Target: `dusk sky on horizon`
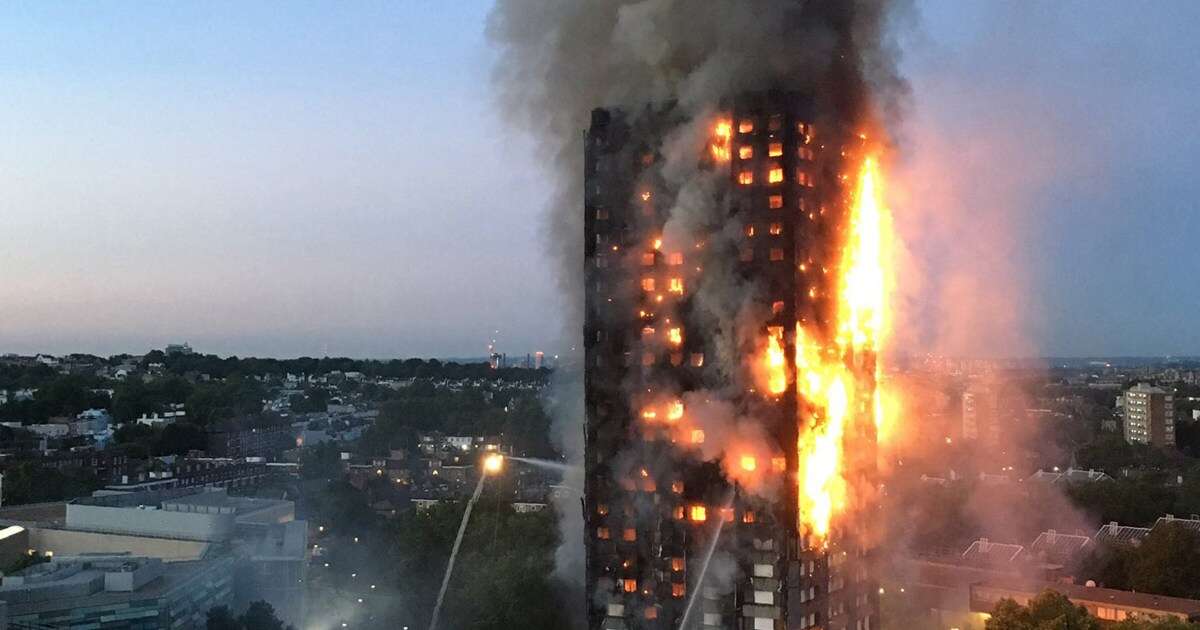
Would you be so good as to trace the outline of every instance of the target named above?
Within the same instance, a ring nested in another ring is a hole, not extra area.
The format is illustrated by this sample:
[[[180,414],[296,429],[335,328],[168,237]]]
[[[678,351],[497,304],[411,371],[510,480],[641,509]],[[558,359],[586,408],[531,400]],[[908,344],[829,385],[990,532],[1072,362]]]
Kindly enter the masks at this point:
[[[481,356],[492,335],[509,354],[557,350],[559,298],[541,224],[551,187],[537,148],[496,113],[490,78],[495,53],[484,36],[489,0],[452,3],[9,3],[0,11],[0,353],[138,352],[185,340],[200,351],[245,356]],[[926,272],[913,296],[937,293],[942,283],[973,289],[939,294],[967,301],[994,282],[1005,296],[984,306],[1014,311],[1002,317],[1029,343],[1019,351],[1053,355],[1200,355],[1200,255],[1198,98],[1200,94],[1200,2],[1006,3],[919,1],[916,20],[899,34],[912,96],[899,138],[903,172],[920,173],[909,203],[924,206],[924,222],[947,216],[936,237],[910,239],[911,254]],[[978,352],[1003,353],[1014,345],[981,339]],[[977,312],[958,326],[987,338]]]

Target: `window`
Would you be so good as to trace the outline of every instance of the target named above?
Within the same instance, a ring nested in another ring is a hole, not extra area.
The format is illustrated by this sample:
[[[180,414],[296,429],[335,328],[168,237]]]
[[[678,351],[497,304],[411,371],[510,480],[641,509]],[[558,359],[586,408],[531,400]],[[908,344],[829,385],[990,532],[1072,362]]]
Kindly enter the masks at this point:
[[[769,257],[771,261],[776,262],[784,260],[784,252],[782,248],[772,248],[769,253]]]
[[[608,514],[609,510],[606,504],[598,504],[596,509],[597,513],[602,516]]]
[[[699,444],[704,443],[705,439],[705,431],[698,429],[693,429],[691,432],[691,442],[694,444]]]
[[[768,183],[781,183],[784,179],[782,166],[772,166],[768,173]]]
[[[779,157],[783,155],[783,142],[771,142],[768,146],[768,157]]]
[[[739,133],[749,133],[753,132],[755,127],[753,119],[745,118],[739,121],[738,129]]]
[[[739,158],[744,160],[752,158],[754,153],[753,147],[750,145],[741,145],[738,150],[738,154]]]
[[[655,279],[651,277],[641,279],[641,286],[644,291],[651,292],[655,291]]]
[[[704,522],[707,517],[707,511],[705,505],[693,505],[690,509],[690,519],[695,522]]]
[[[797,157],[802,160],[810,161],[814,159],[814,153],[812,149],[806,146],[803,146],[797,149]]]
[[[609,211],[605,208],[597,208],[595,211],[595,218],[598,220],[607,220],[609,217]]]
[[[621,579],[620,581],[623,591],[627,593],[636,593],[638,589],[636,579]]]
[[[647,166],[653,164],[654,160],[654,154],[649,152],[642,154],[641,159],[642,164]]]
[[[702,367],[704,363],[704,357],[703,353],[692,353],[690,359],[690,364],[694,367]]]
[[[772,314],[777,315],[781,314],[784,310],[785,306],[785,301],[774,301],[772,304]]]
[[[676,327],[668,329],[667,338],[669,343],[676,346],[681,345],[683,338],[681,328]]]
[[[783,116],[780,114],[774,114],[770,116],[768,123],[768,127],[770,131],[777,131],[783,128]]]
[[[755,236],[755,226],[752,224],[747,224],[744,228],[744,233],[746,237],[751,238]]]
[[[669,281],[669,286],[668,290],[672,293],[681,294],[684,292],[684,287],[682,278],[671,278]]]
[[[672,266],[678,266],[683,264],[683,256],[681,252],[673,252],[668,255],[668,264]]]
[[[747,510],[743,515],[743,522],[749,524],[755,523],[756,519],[755,515],[753,511]]]
[[[739,259],[743,262],[749,262],[753,261],[754,256],[754,252],[752,247],[743,247],[739,253]]]
[[[809,187],[813,185],[810,177],[808,173],[803,169],[797,169],[796,174],[796,181],[799,185]]]
[[[782,223],[772,223],[769,227],[769,231],[770,235],[775,236],[781,235],[783,231],[783,227]]]
[[[642,361],[642,365],[646,367],[652,366],[655,364],[656,360],[655,354],[650,352],[643,353]]]
[[[682,481],[673,481],[671,485],[671,489],[673,493],[680,494],[684,491],[684,486]]]
[[[740,185],[749,185],[753,184],[754,180],[754,176],[752,171],[747,170],[739,172],[737,180]]]
[[[610,540],[610,530],[606,527],[598,527],[597,530],[597,538],[601,540]]]
[[[655,254],[652,252],[641,253],[641,265],[649,267],[654,265],[655,261]]]
[[[768,199],[768,205],[770,209],[779,209],[783,207],[783,195],[770,195]]]
[[[623,540],[627,542],[632,542],[637,540],[637,531],[633,528],[625,528],[623,532]]]
[[[676,506],[673,511],[673,518],[676,520],[682,520],[684,517],[684,508],[681,506]]]
[[[644,617],[649,620],[657,619],[658,615],[658,611],[657,607],[649,607],[644,610]]]
[[[675,598],[683,598],[685,594],[686,590],[685,584],[681,583],[672,583],[672,596]],[[682,564],[682,559],[675,559],[680,561],[680,564]],[[675,570],[681,570],[680,568]]]

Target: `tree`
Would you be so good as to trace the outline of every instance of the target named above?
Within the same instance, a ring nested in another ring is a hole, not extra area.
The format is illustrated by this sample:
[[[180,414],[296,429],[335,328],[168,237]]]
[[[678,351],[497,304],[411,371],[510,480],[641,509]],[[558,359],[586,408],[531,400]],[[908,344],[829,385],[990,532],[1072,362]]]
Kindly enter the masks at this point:
[[[208,609],[206,620],[206,626],[207,630],[242,630],[242,626],[232,613],[227,606],[221,605]]]
[[[247,630],[284,630],[285,626],[281,620],[277,617],[273,608],[268,602],[259,600],[250,604],[246,612],[239,617],[240,625]]]
[[[986,630],[1100,630],[1099,621],[1089,616],[1086,609],[1081,606],[1075,606],[1068,598],[1052,590],[1046,590],[1031,600],[1027,608],[1008,598],[1003,599],[996,605],[991,618],[986,621],[985,626]]]
[[[1137,556],[1130,568],[1129,585],[1132,590],[1170,596],[1190,598],[1200,597],[1200,534],[1177,524],[1167,524],[1155,528],[1138,549]]]
[[[281,620],[277,617],[272,606],[264,600],[252,602],[243,614],[235,618],[229,608],[223,605],[210,608],[207,613],[206,622],[206,630],[286,630],[293,630],[291,626],[285,626]]]
[[[190,423],[175,423],[166,426],[159,435],[154,451],[157,456],[168,455],[185,455],[192,450],[204,450],[206,446],[206,435],[202,428]]]

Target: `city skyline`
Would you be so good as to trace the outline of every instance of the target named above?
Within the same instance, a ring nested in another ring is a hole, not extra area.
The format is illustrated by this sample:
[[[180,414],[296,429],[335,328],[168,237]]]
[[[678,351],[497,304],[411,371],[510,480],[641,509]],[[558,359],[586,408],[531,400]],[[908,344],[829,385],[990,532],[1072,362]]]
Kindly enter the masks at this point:
[[[551,190],[534,148],[496,109],[489,78],[495,54],[483,34],[490,2],[441,7],[365,5],[348,14],[329,4],[284,12],[229,3],[201,7],[13,6],[0,12],[0,81],[10,86],[0,101],[0,129],[9,141],[0,150],[0,267],[0,352],[135,352],[187,340],[200,351],[239,355],[480,356],[492,337],[508,352],[560,351],[559,289],[545,249],[542,219]],[[1191,114],[1200,66],[1187,32],[1200,8],[1163,2],[1152,12],[1078,3],[1016,9],[979,3],[921,2],[918,27],[899,33],[913,95],[901,127],[898,174],[913,183],[893,204],[922,286],[902,289],[927,329],[902,340],[911,351],[1060,356],[1200,354],[1200,334],[1187,324],[1200,299],[1188,270],[1199,264],[1192,213],[1198,185],[1187,173],[1200,151]],[[975,299],[994,283],[1006,288],[996,302]]]

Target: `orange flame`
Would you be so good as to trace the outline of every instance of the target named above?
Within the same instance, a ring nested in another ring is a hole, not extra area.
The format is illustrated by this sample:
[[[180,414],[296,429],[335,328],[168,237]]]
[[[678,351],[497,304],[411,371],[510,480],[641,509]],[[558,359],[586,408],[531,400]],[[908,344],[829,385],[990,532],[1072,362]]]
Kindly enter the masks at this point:
[[[714,159],[718,162],[728,162],[731,158],[731,150],[732,122],[723,120],[717,123],[713,132],[713,138],[710,148],[711,153]]]
[[[780,395],[786,391],[788,383],[787,379],[786,358],[783,343],[783,327],[768,327],[767,348],[764,360],[767,379],[767,390],[774,395]]]
[[[827,545],[833,521],[847,506],[851,489],[847,477],[844,446],[849,431],[865,422],[873,426],[876,434],[884,433],[891,403],[878,392],[879,369],[876,356],[883,338],[887,320],[886,261],[890,222],[882,196],[882,185],[877,160],[868,156],[862,163],[850,208],[846,241],[843,245],[837,289],[836,343],[825,347],[816,333],[797,323],[795,361],[799,394],[804,401],[798,445],[799,467],[798,506],[801,530],[809,534],[816,545]]]

